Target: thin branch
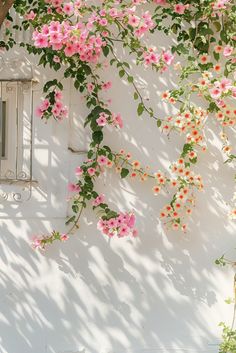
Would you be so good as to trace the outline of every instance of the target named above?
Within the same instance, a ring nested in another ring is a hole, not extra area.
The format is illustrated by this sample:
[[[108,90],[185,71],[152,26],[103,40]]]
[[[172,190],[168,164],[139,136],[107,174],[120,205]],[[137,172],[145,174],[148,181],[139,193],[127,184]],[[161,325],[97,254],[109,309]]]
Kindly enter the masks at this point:
[[[3,1],[0,1],[0,28],[5,19],[8,13],[8,12],[13,5],[15,1],[16,0],[7,0]]]

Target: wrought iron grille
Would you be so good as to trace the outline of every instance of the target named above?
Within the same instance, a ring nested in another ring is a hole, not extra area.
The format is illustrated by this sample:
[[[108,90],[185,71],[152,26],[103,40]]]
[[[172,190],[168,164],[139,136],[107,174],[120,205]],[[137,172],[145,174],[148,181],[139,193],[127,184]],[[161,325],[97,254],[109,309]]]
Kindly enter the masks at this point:
[[[11,64],[7,63],[4,70],[0,66],[0,197],[4,200],[19,202],[30,199],[32,192],[32,187],[37,183],[33,178],[32,170],[33,154],[33,76],[20,73],[15,74],[15,70],[6,70],[6,66]],[[19,69],[19,65],[14,61],[14,65]]]

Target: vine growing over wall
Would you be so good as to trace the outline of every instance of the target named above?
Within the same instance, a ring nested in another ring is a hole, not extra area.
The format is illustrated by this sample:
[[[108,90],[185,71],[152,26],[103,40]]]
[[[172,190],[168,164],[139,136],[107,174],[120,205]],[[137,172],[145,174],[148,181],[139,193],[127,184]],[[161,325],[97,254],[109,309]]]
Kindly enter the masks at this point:
[[[208,120],[213,120],[218,126],[226,163],[235,163],[236,155],[228,133],[231,129],[235,133],[236,115],[236,4],[234,0],[182,0],[182,2],[174,0],[107,0],[99,1],[75,0],[71,1],[57,0],[16,0],[13,5],[16,12],[23,17],[22,25],[15,25],[9,12],[1,29],[6,32],[8,40],[0,43],[7,51],[15,44],[11,30],[26,30],[33,26],[33,44],[20,43],[28,52],[39,56],[39,65],[48,66],[56,72],[63,67],[64,77],[73,79],[75,88],[84,96],[90,112],[84,120],[84,125],[90,128],[91,140],[87,157],[83,164],[77,167],[75,173],[76,181],[68,185],[72,201],[72,215],[66,222],[69,228],[66,233],[55,231],[34,240],[33,247],[43,248],[57,240],[65,241],[79,226],[79,221],[85,207],[89,204],[99,216],[98,229],[108,237],[138,236],[135,226],[135,215],[130,211],[122,212],[110,208],[104,195],[96,193],[96,181],[109,169],[115,169],[122,178],[131,178],[143,181],[150,179],[153,183],[153,192],[156,196],[164,190],[169,190],[172,196],[160,211],[160,217],[166,227],[176,230],[187,230],[187,218],[192,212],[195,202],[197,191],[203,188],[202,177],[195,172],[195,166],[202,153],[206,151],[208,144],[205,134]],[[117,68],[120,78],[126,80],[133,88],[133,97],[137,104],[137,116],[143,115],[155,120],[157,129],[163,134],[181,134],[183,141],[182,151],[177,161],[170,161],[170,173],[159,170],[151,171],[124,150],[114,151],[103,143],[104,134],[108,134],[110,129],[122,129],[124,123],[120,113],[111,111],[109,104],[103,97],[103,91],[109,90],[113,83],[102,80],[99,73],[106,63]],[[136,82],[129,62],[120,60],[118,46],[123,48],[127,54],[132,54],[136,65],[147,67],[158,76],[174,67],[178,76],[177,88],[163,92],[159,99],[175,106],[177,113],[173,115],[160,117],[155,114],[155,106],[145,99]],[[44,99],[37,109],[36,114],[42,120],[54,119],[59,121],[67,117],[68,111],[63,102],[63,83],[56,78],[44,85]],[[169,46],[164,50],[147,44],[147,38],[160,31],[173,39]],[[229,216],[236,219],[236,208],[233,204]],[[3,7],[9,2],[1,1]]]
[[[221,128],[222,149],[227,157],[226,162],[234,162],[235,156],[226,131],[235,126],[236,112],[234,102],[236,97],[235,76],[236,59],[235,46],[236,33],[235,6],[234,1],[186,1],[182,3],[170,1],[103,1],[98,4],[88,1],[65,2],[56,0],[36,2],[15,2],[15,10],[24,16],[23,28],[34,27],[33,39],[34,45],[22,43],[29,52],[40,55],[39,65],[48,66],[57,71],[64,66],[64,77],[73,79],[75,87],[85,96],[87,106],[91,111],[83,123],[91,128],[91,142],[87,160],[76,171],[77,182],[69,185],[69,191],[73,194],[72,217],[66,222],[74,224],[66,235],[54,231],[49,235],[36,240],[35,247],[42,247],[58,239],[66,240],[72,230],[76,229],[83,210],[89,201],[100,217],[98,228],[105,234],[111,237],[116,235],[120,237],[137,234],[134,215],[111,210],[103,195],[98,195],[95,189],[95,181],[109,168],[114,167],[123,178],[131,177],[143,180],[153,179],[153,194],[159,194],[164,189],[173,188],[172,197],[159,213],[165,225],[174,229],[186,231],[187,227],[185,218],[192,213],[196,191],[203,188],[202,178],[194,172],[194,166],[198,160],[200,151],[206,151],[207,145],[204,135],[207,119],[214,118]],[[107,102],[103,99],[102,91],[110,89],[112,82],[104,82],[100,77],[99,70],[107,57],[110,65],[118,69],[120,78],[125,78],[133,88],[134,98],[137,102],[137,115],[145,114],[156,121],[158,130],[169,135],[175,132],[183,136],[183,148],[178,160],[170,164],[171,171],[169,175],[161,171],[148,171],[124,151],[112,151],[110,147],[102,144],[107,125],[122,130],[123,120],[119,113],[110,111]],[[127,53],[135,55],[136,64],[147,66],[159,75],[173,65],[178,72],[178,88],[162,93],[162,99],[177,107],[178,111],[174,116],[157,117],[154,110],[146,100],[137,86],[128,62],[120,60],[116,50],[117,43],[123,46]],[[62,101],[63,84],[55,79],[44,85],[45,99],[37,110],[37,115],[46,121],[52,117],[58,121],[67,116],[67,110]],[[145,44],[147,35],[158,31],[173,37],[175,44],[163,50]],[[202,98],[199,106],[194,103],[196,96]],[[8,28],[9,36],[8,46],[14,45]],[[181,64],[176,61],[179,55],[182,60]],[[235,216],[235,208],[230,215]]]

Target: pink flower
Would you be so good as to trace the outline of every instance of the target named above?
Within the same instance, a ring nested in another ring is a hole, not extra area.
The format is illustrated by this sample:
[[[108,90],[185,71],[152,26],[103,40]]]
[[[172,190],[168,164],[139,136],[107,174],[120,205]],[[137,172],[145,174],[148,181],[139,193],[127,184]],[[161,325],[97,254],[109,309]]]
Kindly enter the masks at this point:
[[[111,228],[116,228],[117,226],[117,220],[115,218],[111,218],[107,223],[108,227]]]
[[[104,227],[105,227],[106,223],[104,220],[100,219],[97,224],[97,229],[101,231]]]
[[[90,83],[88,83],[87,86],[88,91],[91,92],[94,90],[94,84]]]
[[[184,14],[185,10],[188,6],[181,3],[177,4],[174,6],[174,11],[179,14]]]
[[[126,225],[122,225],[119,229],[118,237],[119,235],[119,237],[123,237],[128,235],[130,231],[130,228]]]
[[[115,234],[111,232],[110,232],[108,227],[104,227],[102,230],[103,234],[108,235],[110,237],[111,237]]]
[[[226,9],[226,6],[225,5],[231,0],[219,0],[214,3],[213,4],[213,9],[215,10],[219,10]]]
[[[54,107],[52,110],[53,115],[56,117],[58,117],[60,114],[60,110],[58,108]]]
[[[41,107],[41,109],[44,111],[48,109],[50,105],[50,103],[48,99],[46,99],[42,102]]]
[[[131,214],[127,225],[131,228],[133,228],[135,224],[136,219],[134,214]]]
[[[66,234],[62,234],[60,237],[60,240],[63,241],[67,241],[69,238],[70,237]]]
[[[68,190],[71,192],[78,192],[78,194],[81,190],[81,187],[78,185],[73,183],[69,183],[68,186]]]
[[[114,115],[113,113],[113,120],[114,124],[120,126],[118,127],[123,128],[123,121],[121,116],[119,112],[117,115]]]
[[[68,108],[67,107],[63,107],[61,110],[61,117],[63,118],[67,118],[68,116]]]
[[[166,5],[167,4],[166,0],[154,0],[154,4],[155,3],[159,5]]]
[[[37,238],[35,238],[32,243],[32,246],[34,249],[41,248],[41,239]]]
[[[56,101],[54,105],[54,107],[60,111],[61,111],[61,110],[63,106],[62,102],[60,101]]]
[[[174,55],[169,51],[164,52],[162,54],[162,58],[167,65],[171,65],[174,59]]]
[[[34,43],[36,47],[40,48],[44,48],[48,47],[48,41],[47,36],[43,35],[44,34],[39,33],[36,38],[35,43]]]
[[[54,94],[55,99],[57,100],[61,100],[62,98],[62,92],[60,91],[55,91]]]
[[[109,81],[107,82],[102,85],[102,89],[105,90],[107,90],[111,88],[112,87],[112,83],[113,82]]]
[[[83,169],[79,166],[75,169],[75,173],[77,176],[81,176],[83,173]]]
[[[63,9],[64,13],[68,15],[69,16],[72,14],[74,9],[73,4],[71,1],[70,3],[68,3],[64,4]]]
[[[104,9],[100,10],[99,14],[101,14],[99,15],[103,17],[106,16],[106,11],[107,10]]]
[[[91,168],[87,168],[89,169],[87,170],[89,175],[92,176],[95,174],[96,170],[95,168],[89,167]]]
[[[42,118],[44,112],[41,107],[37,107],[35,113],[37,117]]]
[[[96,121],[99,127],[100,126],[105,126],[107,123],[107,118],[105,117],[100,115],[98,119],[96,119]]]
[[[60,63],[60,58],[56,55],[54,55],[53,60],[55,63]]]
[[[108,162],[108,158],[106,156],[102,155],[98,157],[97,161],[99,165],[103,166],[107,165]]]
[[[98,206],[102,203],[104,203],[105,199],[105,195],[101,194],[103,195],[96,196],[98,197],[92,202],[93,206],[97,207]]]
[[[57,32],[51,32],[50,34],[49,41],[51,45],[53,44],[57,44],[61,43],[62,39],[62,35]]]
[[[229,91],[227,90],[231,89],[232,85],[232,81],[230,79],[224,78],[223,78],[220,83],[219,85],[220,89],[224,92]]]
[[[132,26],[133,27],[138,27],[140,22],[140,18],[134,15],[130,15],[128,20],[128,24]]]
[[[223,53],[223,55],[226,57],[230,56],[233,52],[234,48],[228,45],[224,48]]]
[[[109,10],[109,15],[114,18],[118,16],[118,10],[115,8],[113,8]]]
[[[108,22],[105,18],[102,18],[99,22],[99,23],[101,26],[105,26],[109,23]]]
[[[65,55],[68,57],[70,57],[74,55],[76,51],[75,50],[75,46],[73,44],[69,43],[68,44],[67,42],[66,47],[64,50]]]
[[[35,20],[33,19],[37,16],[36,15],[32,9],[28,14],[25,15],[25,19],[28,20]]]
[[[212,98],[217,99],[220,97],[222,92],[221,89],[220,89],[216,87],[215,87],[211,89],[210,88],[209,92]]]

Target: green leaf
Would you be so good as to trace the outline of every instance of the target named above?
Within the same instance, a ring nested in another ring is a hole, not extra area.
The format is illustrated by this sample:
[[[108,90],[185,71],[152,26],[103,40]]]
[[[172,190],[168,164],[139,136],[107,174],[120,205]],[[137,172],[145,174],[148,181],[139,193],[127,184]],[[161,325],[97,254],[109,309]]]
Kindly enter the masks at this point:
[[[103,53],[105,57],[107,57],[109,53],[109,47],[107,46],[103,47],[102,46]]]
[[[74,87],[77,89],[79,89],[80,85],[80,83],[77,79],[74,83]]]
[[[141,116],[144,110],[144,106],[143,103],[139,103],[137,110],[138,116]]]
[[[65,224],[67,225],[74,221],[76,217],[74,216],[71,217],[67,220]]]
[[[192,145],[187,143],[188,144],[184,144],[183,149],[183,153],[182,151],[181,157],[184,158],[188,153],[189,152],[193,150]]]
[[[181,26],[179,24],[175,23],[174,23],[171,27],[172,32],[175,34],[177,34],[179,28],[180,30]]]
[[[213,54],[216,61],[219,61],[220,56],[218,52],[217,54],[214,50]]]
[[[124,178],[129,174],[129,170],[125,168],[122,168],[121,173],[121,178]]]
[[[83,68],[84,71],[86,75],[87,75],[91,74],[92,70],[91,69],[88,65],[84,65]]]
[[[102,142],[103,138],[103,132],[101,131],[95,131],[94,133],[93,131],[92,137],[93,141],[97,144],[100,144]]]
[[[219,110],[216,104],[217,103],[211,102],[209,105],[209,109],[208,107],[209,112],[213,113],[211,112],[217,112]]]
[[[157,125],[158,129],[160,126],[161,128],[162,122],[159,118],[157,121]]]
[[[192,41],[195,39],[196,35],[196,28],[190,28],[189,31],[189,36]]]
[[[118,214],[114,211],[112,211],[108,209],[107,216],[106,214],[106,219],[109,220],[109,219],[117,217]]]
[[[103,147],[106,151],[111,152],[111,148],[108,146],[104,145]]]
[[[127,67],[129,70],[130,66],[127,62],[123,62],[123,65]]]
[[[219,32],[221,30],[221,26],[220,22],[216,21],[217,22],[213,22],[213,26],[214,25],[217,32]]]
[[[196,164],[197,162],[197,157],[190,159],[190,161],[192,164]]]
[[[134,95],[134,99],[137,100],[139,96],[138,95],[135,91]]]
[[[121,78],[125,75],[125,71],[123,69],[119,71],[119,75]]]
[[[220,33],[220,37],[223,42],[227,43],[227,35],[226,31],[222,30]]]
[[[39,65],[41,65],[45,63],[46,55],[45,57],[45,53],[40,59],[38,66]]]
[[[93,150],[89,150],[87,156],[90,160],[91,159],[93,155],[94,151]]]
[[[134,79],[132,76],[128,76],[128,81],[129,83],[133,83]]]

